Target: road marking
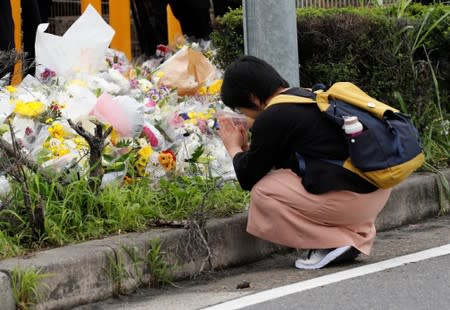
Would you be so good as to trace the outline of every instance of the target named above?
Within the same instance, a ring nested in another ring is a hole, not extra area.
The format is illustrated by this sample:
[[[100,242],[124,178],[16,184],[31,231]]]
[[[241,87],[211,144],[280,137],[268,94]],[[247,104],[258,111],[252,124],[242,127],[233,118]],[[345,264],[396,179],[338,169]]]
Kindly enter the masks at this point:
[[[249,295],[202,309],[206,310],[228,310],[239,309],[292,294],[323,286],[339,282],[345,280],[370,274],[416,262],[450,254],[450,244],[415,253],[402,256],[379,262],[327,275],[312,279],[299,282]]]

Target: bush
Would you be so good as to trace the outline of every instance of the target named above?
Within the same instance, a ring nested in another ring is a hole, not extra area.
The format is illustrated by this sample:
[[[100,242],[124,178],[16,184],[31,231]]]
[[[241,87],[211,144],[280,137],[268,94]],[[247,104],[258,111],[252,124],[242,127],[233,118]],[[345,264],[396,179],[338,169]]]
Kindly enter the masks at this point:
[[[397,17],[398,9],[394,7],[360,8],[337,8],[331,9],[307,8],[297,9],[300,71],[300,81],[303,86],[309,87],[317,83],[331,84],[337,81],[352,81],[372,95],[393,105],[399,105],[394,97],[395,91],[400,91],[405,101],[412,102],[433,96],[433,82],[429,68],[422,64],[427,62],[424,49],[428,51],[430,59],[439,81],[441,99],[448,104],[449,64],[447,56],[450,52],[449,27],[448,18],[432,30],[433,23],[450,11],[449,6],[437,5],[432,7],[416,4],[408,7],[403,17]],[[212,43],[217,47],[216,64],[223,68],[243,54],[242,8],[230,12],[220,19],[218,26],[212,35]],[[423,47],[419,48],[413,45],[430,30],[423,41]],[[432,10],[424,24],[424,17]],[[418,79],[421,83],[411,83]]]
[[[338,81],[349,81],[356,84],[372,96],[411,115],[423,138],[428,163],[438,166],[448,166],[450,154],[449,129],[450,64],[448,56],[450,52],[450,6],[441,4],[426,6],[419,4],[369,8],[335,8],[331,9],[311,8],[297,9],[297,18],[300,71],[300,82],[303,87],[310,87],[317,83],[322,83],[328,86]],[[212,35],[212,43],[217,48],[216,63],[223,69],[243,53],[242,9],[237,9],[226,14],[219,22],[219,26]]]

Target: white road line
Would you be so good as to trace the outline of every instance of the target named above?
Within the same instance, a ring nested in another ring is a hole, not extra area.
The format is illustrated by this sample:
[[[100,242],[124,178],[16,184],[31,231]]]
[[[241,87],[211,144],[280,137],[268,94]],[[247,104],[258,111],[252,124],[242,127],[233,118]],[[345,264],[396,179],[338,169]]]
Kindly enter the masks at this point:
[[[419,252],[398,257],[372,264],[351,269],[292,284],[263,291],[209,307],[202,309],[207,310],[230,310],[239,309],[292,294],[323,286],[341,281],[366,275],[416,262],[450,254],[450,244],[430,249]]]

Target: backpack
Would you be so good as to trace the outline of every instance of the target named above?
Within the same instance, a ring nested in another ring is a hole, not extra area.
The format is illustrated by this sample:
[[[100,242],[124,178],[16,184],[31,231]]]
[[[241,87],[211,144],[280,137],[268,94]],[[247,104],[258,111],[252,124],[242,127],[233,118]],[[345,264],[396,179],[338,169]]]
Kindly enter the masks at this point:
[[[424,156],[418,131],[412,123],[409,117],[398,110],[371,97],[355,85],[348,82],[339,82],[334,84],[326,91],[324,86],[318,90],[312,90],[310,98],[291,95],[281,94],[272,98],[266,108],[274,104],[285,103],[316,104],[326,116],[342,128],[344,121],[344,117],[356,116],[363,126],[363,132],[359,136],[346,138],[348,143],[349,153],[349,158],[344,161],[329,159],[321,159],[327,162],[339,165],[357,174],[377,187],[386,189],[395,186],[404,180],[424,163]],[[304,169],[305,164],[300,154],[296,154],[300,169]]]

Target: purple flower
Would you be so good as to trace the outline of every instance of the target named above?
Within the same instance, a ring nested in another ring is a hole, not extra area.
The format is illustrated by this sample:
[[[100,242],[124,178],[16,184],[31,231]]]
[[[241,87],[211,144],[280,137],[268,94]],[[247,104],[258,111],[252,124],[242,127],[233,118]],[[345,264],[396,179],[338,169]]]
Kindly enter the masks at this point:
[[[130,86],[133,90],[134,89],[138,88],[139,84],[138,80],[136,79],[131,79],[130,82]]]
[[[45,69],[40,75],[41,79],[44,81],[46,81],[56,76],[56,72],[47,68],[45,68]]]

